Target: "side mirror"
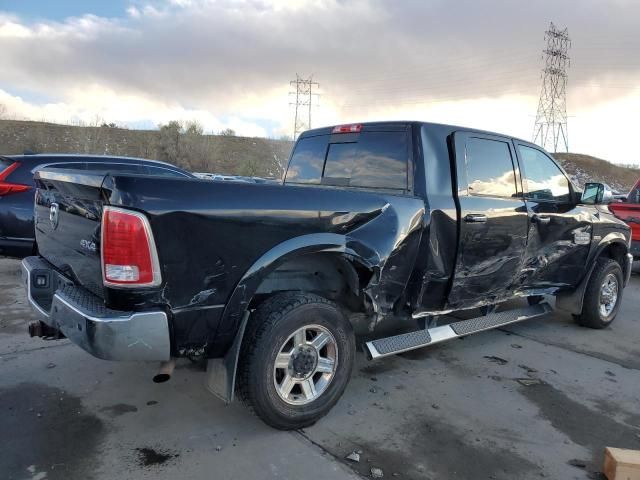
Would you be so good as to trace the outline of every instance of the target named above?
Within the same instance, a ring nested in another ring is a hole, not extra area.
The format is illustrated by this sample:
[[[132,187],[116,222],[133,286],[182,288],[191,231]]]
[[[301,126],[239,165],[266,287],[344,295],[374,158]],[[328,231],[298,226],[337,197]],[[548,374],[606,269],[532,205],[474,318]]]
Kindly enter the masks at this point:
[[[581,198],[581,203],[593,205],[604,204],[608,204],[612,202],[614,197],[611,189],[605,184],[593,182],[595,183],[586,183]]]

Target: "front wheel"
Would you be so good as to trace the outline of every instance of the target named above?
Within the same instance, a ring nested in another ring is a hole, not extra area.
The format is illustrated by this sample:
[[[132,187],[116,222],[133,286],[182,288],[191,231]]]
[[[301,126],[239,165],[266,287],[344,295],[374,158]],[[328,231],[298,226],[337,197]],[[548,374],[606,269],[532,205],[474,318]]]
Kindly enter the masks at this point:
[[[622,297],[623,289],[623,273],[620,264],[614,260],[609,258],[598,259],[588,283],[585,291],[582,312],[575,317],[578,323],[583,326],[596,329],[601,329],[610,325],[615,318],[618,312]]]
[[[352,327],[348,320],[334,303],[317,295],[300,292],[278,294],[262,303],[253,314],[244,337],[238,367],[238,388],[240,396],[256,413],[266,423],[276,428],[285,430],[302,428],[313,424],[333,407],[345,390],[353,367],[355,352],[355,341]]]

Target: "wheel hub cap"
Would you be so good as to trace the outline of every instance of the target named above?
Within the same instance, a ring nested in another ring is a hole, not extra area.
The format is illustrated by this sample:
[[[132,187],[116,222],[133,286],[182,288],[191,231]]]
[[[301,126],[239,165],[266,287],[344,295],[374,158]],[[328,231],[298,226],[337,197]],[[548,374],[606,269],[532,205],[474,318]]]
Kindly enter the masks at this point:
[[[318,353],[312,346],[306,346],[297,347],[292,355],[292,373],[299,378],[307,378],[315,369],[317,363]]]
[[[600,304],[599,306],[601,317],[608,317],[613,311],[616,305],[619,291],[618,282],[616,276],[612,274],[608,274],[604,280],[600,290]]]
[[[273,370],[273,379],[275,389],[280,398],[288,404],[297,405],[303,405],[313,401],[322,395],[334,378],[338,360],[338,348],[336,340],[328,329],[320,325],[308,325],[297,330],[289,337],[279,349]]]

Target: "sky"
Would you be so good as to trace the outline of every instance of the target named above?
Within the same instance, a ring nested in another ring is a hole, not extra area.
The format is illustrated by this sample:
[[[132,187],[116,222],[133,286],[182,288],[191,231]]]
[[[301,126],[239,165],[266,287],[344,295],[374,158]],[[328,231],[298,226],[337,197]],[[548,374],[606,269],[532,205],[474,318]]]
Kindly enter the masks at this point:
[[[636,137],[636,120],[640,112],[640,0],[312,0],[0,0],[0,111],[4,117],[90,125],[105,122],[133,128],[154,128],[171,120],[198,121],[208,133],[230,128],[240,135],[278,137],[293,134],[293,112],[290,81],[299,76],[317,80],[319,97],[312,111],[312,126],[390,119],[422,120],[480,128],[531,140],[542,80],[544,33],[551,21],[569,31],[571,43],[567,90],[569,150],[592,155],[618,163],[640,163]]]

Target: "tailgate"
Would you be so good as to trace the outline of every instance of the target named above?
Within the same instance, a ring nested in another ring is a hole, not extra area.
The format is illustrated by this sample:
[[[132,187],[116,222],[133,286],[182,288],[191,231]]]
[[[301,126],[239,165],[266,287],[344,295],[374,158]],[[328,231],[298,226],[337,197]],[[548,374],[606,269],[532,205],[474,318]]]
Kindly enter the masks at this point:
[[[612,211],[615,216],[629,225],[632,233],[632,240],[640,240],[640,204],[624,203],[612,203],[608,205],[610,211]]]
[[[36,238],[39,254],[59,269],[67,276],[100,297],[104,297],[100,253],[100,231],[102,208],[104,198],[101,187],[105,174],[88,174],[84,171],[43,169],[35,175],[37,190],[35,204],[35,224]]]

